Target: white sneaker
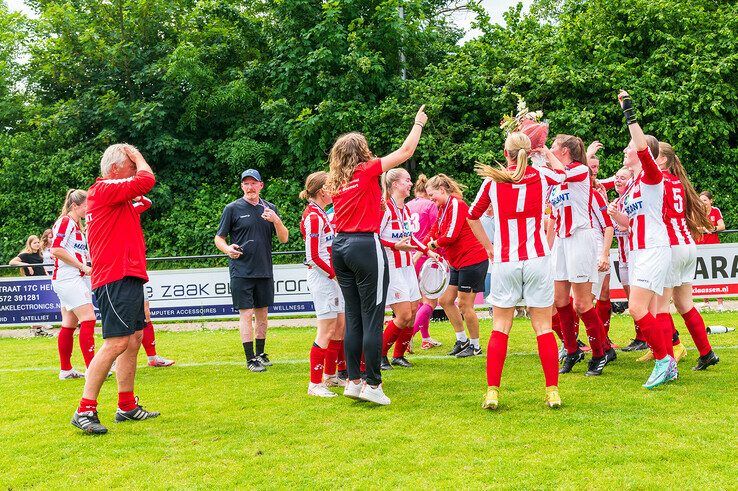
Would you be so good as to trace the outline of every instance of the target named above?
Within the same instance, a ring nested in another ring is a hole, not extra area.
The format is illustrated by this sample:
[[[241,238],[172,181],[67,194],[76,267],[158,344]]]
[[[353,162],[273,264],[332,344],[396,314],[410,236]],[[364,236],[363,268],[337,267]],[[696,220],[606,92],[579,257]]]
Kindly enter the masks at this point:
[[[375,389],[370,385],[365,383],[359,395],[360,399],[371,402],[381,405],[389,405],[391,401],[384,393],[382,388],[382,384],[379,384]]]
[[[342,379],[338,378],[336,374],[328,376],[329,375],[324,375],[323,383],[327,387],[346,387],[346,381]]]
[[[82,373],[73,368],[70,370],[60,370],[59,377],[60,380],[65,380],[74,379],[85,378],[84,372]]]
[[[310,382],[308,388],[307,394],[309,395],[321,397],[326,398],[336,397],[337,395],[329,390],[323,383],[317,384]]]
[[[347,381],[345,387],[343,395],[352,399],[360,400],[361,398],[362,389],[364,382],[355,383],[352,381]]]
[[[171,366],[175,363],[173,360],[167,359],[159,355],[158,355],[148,357],[148,365],[152,367],[167,367]]]

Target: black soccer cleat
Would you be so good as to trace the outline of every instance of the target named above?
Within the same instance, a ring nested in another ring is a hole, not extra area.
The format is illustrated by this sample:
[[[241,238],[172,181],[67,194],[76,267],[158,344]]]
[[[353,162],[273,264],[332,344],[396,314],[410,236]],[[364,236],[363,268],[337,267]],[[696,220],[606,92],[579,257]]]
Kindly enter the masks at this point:
[[[259,358],[260,357],[256,357],[249,359],[247,362],[247,367],[250,371],[255,372],[262,372],[266,371],[266,367],[262,364]]]
[[[457,355],[464,350],[470,345],[470,341],[467,339],[466,341],[462,342],[457,340],[454,345],[453,349],[447,354],[450,356],[455,356]]]
[[[710,350],[708,353],[698,358],[697,363],[692,369],[696,371],[701,371],[705,370],[710,366],[716,365],[720,361],[714,351]]]
[[[380,369],[383,370],[392,370],[393,368],[389,361],[387,356],[383,356],[381,360]]]
[[[588,370],[585,374],[587,376],[598,376],[602,374],[603,370],[606,365],[608,361],[608,357],[604,354],[602,357],[592,358],[589,363]]]
[[[567,354],[563,361],[562,366],[559,371],[559,374],[563,374],[571,372],[575,364],[579,363],[584,359],[585,355],[581,349],[577,349],[577,351],[571,354]]]
[[[348,380],[348,374],[347,370],[340,370],[338,371],[337,372],[337,377],[341,380]]]
[[[611,348],[605,352],[604,356],[606,360],[606,365],[616,360],[617,358],[617,354],[615,348]]]
[[[456,355],[457,358],[463,358],[477,356],[482,354],[481,348],[476,347],[470,344],[467,347]]]
[[[257,356],[257,357],[262,365],[266,367],[272,366],[273,364],[266,353],[262,353],[258,355]]]
[[[115,416],[115,422],[118,423],[128,421],[138,421],[158,417],[160,414],[160,412],[152,411],[148,411],[141,407],[138,403],[135,408],[129,411],[122,411],[119,407],[117,410]]]
[[[403,356],[401,357],[394,357],[391,362],[391,365],[397,366],[405,368],[409,368],[413,366],[411,362],[410,362]]]
[[[623,348],[622,347],[622,351],[627,352],[639,351],[649,349],[648,344],[644,341],[633,339],[630,344],[629,344]]]
[[[78,413],[76,410],[70,424],[72,424],[84,432],[90,434],[103,434],[107,433],[107,428],[100,423],[97,412],[89,411]]]

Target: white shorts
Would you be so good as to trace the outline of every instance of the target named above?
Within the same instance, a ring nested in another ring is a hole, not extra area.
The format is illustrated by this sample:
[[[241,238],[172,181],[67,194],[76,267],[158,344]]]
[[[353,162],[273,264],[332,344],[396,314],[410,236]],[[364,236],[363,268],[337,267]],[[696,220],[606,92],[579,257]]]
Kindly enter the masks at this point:
[[[595,299],[600,300],[602,290],[606,278],[609,274],[609,262],[608,265],[608,271],[603,272],[597,271],[597,276],[596,280],[592,284],[592,293],[595,297]],[[597,239],[596,244],[597,257],[599,257],[599,254],[602,249],[603,245],[603,238],[599,232],[598,232],[596,236]]]
[[[394,268],[390,263],[389,274],[389,283],[386,304],[391,305],[402,302],[410,302],[419,301],[421,298],[418,282],[414,266],[411,265],[399,268]]]
[[[324,274],[315,269],[307,269],[307,280],[308,288],[313,298],[314,307],[317,319],[336,319],[339,313],[343,313],[345,308],[344,299],[340,287],[335,279],[330,279]]]
[[[550,307],[553,303],[553,291],[554,287],[549,256],[526,260],[492,264],[491,271],[490,295],[487,300],[494,306],[502,308],[510,308],[520,305],[536,308]]]
[[[620,262],[618,264],[618,268],[620,283],[624,286],[629,286],[629,270],[628,263]]]
[[[671,259],[669,272],[664,287],[669,288],[678,287],[684,284],[690,284],[693,282],[696,268],[696,262],[697,252],[696,245],[692,244],[690,245],[677,245],[671,246]]]
[[[61,306],[67,311],[71,311],[81,306],[92,303],[91,281],[89,276],[69,278],[60,280],[52,280],[52,288],[59,298]]]
[[[570,237],[562,238],[557,237],[554,242],[552,253],[554,265],[554,281],[567,281],[574,283],[596,282],[598,277],[597,264],[597,231],[593,229],[575,231]]]
[[[646,249],[630,251],[629,255],[630,279],[630,285],[650,290],[659,295],[663,294],[663,289],[669,272],[671,257],[671,249],[668,245]]]

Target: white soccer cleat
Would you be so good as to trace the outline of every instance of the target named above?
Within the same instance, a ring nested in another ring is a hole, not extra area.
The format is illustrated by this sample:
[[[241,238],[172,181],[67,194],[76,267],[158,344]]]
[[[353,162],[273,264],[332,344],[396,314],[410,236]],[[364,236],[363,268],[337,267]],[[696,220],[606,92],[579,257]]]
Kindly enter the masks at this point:
[[[346,382],[346,383],[343,395],[347,397],[352,399],[361,400],[361,397],[360,397],[364,383],[363,381],[356,383],[350,380]]]
[[[325,398],[336,397],[337,395],[329,390],[323,383],[317,384],[310,382],[308,388],[308,392],[307,390],[308,395],[316,396]]]
[[[375,389],[370,385],[365,383],[359,395],[359,398],[366,401],[375,403],[381,405],[389,405],[391,401],[384,393],[382,388],[382,384],[379,384]]]
[[[335,374],[333,375],[324,375],[324,379],[323,382],[326,387],[346,387],[346,381],[340,378]]]
[[[84,373],[80,372],[73,368],[70,370],[60,370],[59,377],[60,380],[65,380],[85,378]]]
[[[168,367],[174,365],[175,361],[165,358],[159,355],[148,357],[148,365],[152,367]]]

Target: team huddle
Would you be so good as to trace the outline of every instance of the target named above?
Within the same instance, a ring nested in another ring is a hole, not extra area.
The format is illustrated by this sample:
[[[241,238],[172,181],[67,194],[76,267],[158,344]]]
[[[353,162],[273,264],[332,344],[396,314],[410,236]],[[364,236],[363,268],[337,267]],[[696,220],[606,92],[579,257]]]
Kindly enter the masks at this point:
[[[644,133],[636,119],[630,96],[622,90],[618,97],[632,138],[624,151],[623,167],[613,177],[597,181],[596,153],[602,146],[596,141],[586,149],[581,137],[557,134],[549,150],[545,143],[547,128],[526,117],[508,131],[504,151],[507,166],[476,165],[476,172],[485,179],[470,206],[463,199],[463,187],[444,173],[427,179],[421,175],[415,185],[415,199],[405,202],[414,186],[408,171],[397,167],[413,155],[427,118],[422,107],[404,144],[396,151],[383,158],[373,157],[362,134],[350,133],[339,138],[330,152],[330,171],[310,174],[301,197],[309,201],[300,222],[306,249],[307,279],[318,319],[318,332],[310,354],[309,395],[335,397],[329,387],[342,386],[347,397],[386,405],[391,402],[382,389],[381,370],[413,366],[406,356],[414,335],[421,330],[423,350],[440,346],[428,333],[428,321],[437,303],[443,308],[456,333],[456,342],[449,355],[463,357],[482,355],[474,299],[488,280],[488,300],[493,306],[493,330],[487,345],[487,390],[482,407],[497,409],[509,334],[517,307],[528,307],[545,379],[545,402],[550,408],[560,407],[559,375],[571,372],[591,349],[586,375],[598,377],[617,354],[608,334],[611,311],[609,296],[610,245],[616,237],[619,251],[618,274],[628,296],[629,311],[634,320],[635,338],[624,351],[649,350],[640,360],[654,360],[654,368],[643,386],[651,389],[678,378],[677,362],[686,354],[669,312],[672,299],[700,354],[694,370],[705,370],[719,361],[707,339],[704,321],[692,302],[691,284],[696,266],[696,239],[713,227],[672,146]],[[424,288],[424,274],[449,270],[442,288]],[[589,347],[577,339],[580,320],[585,326]],[[385,306],[390,306],[394,316],[382,329]],[[618,192],[613,201],[608,199],[609,188]],[[563,344],[560,353],[554,332]],[[387,356],[394,344],[392,360]]]

